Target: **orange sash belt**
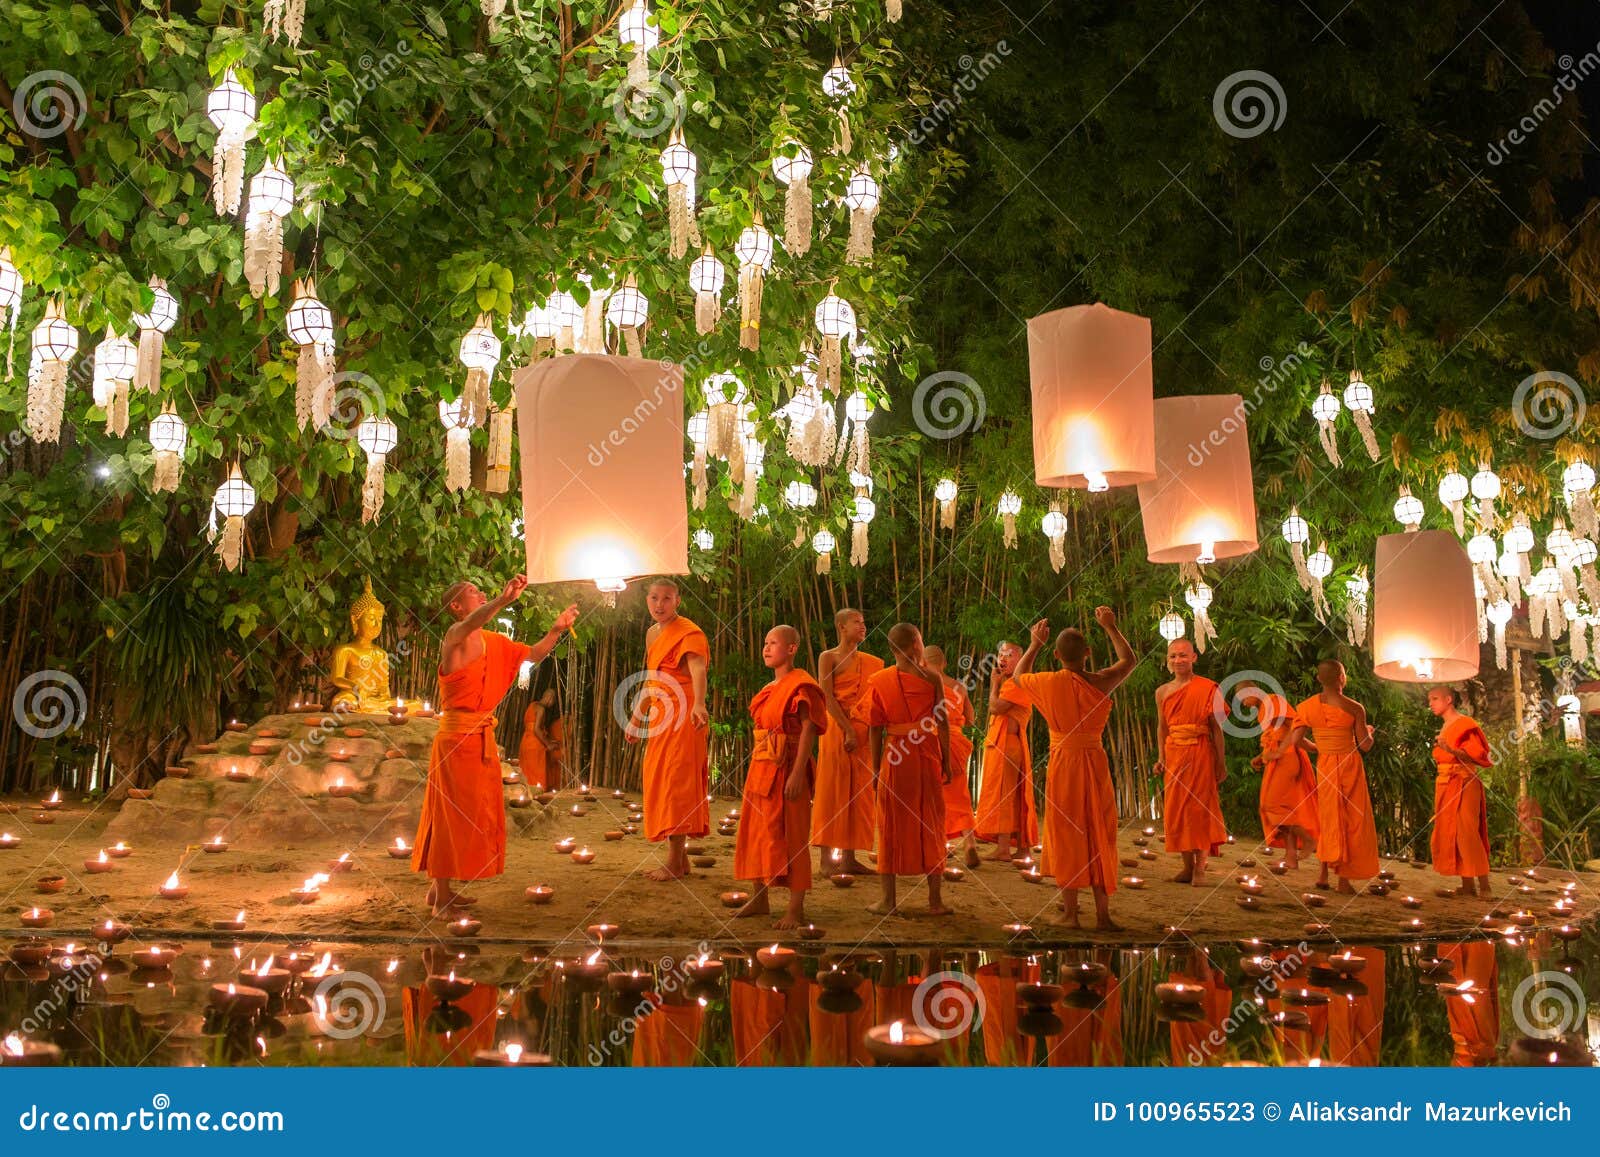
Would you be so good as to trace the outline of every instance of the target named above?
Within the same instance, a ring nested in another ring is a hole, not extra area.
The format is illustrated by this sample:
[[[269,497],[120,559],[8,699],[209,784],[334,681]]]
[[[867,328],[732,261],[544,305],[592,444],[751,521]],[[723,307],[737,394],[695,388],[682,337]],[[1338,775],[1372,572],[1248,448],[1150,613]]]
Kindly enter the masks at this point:
[[[1167,741],[1179,746],[1196,746],[1204,739],[1209,739],[1211,734],[1209,725],[1183,724],[1171,724],[1168,730]]]
[[[885,727],[886,735],[898,737],[922,733],[931,734],[918,723],[909,724],[890,724]]]
[[[1347,730],[1329,730],[1313,729],[1312,733],[1318,752],[1324,754],[1346,754],[1355,753],[1357,749],[1354,739]]]
[[[438,733],[448,735],[469,735],[494,726],[495,721],[494,711],[470,711],[455,709],[446,709],[441,713]]]
[[[1101,736],[1080,732],[1063,733],[1051,731],[1050,736],[1051,745],[1066,750],[1103,750],[1103,744]]]
[[[1444,783],[1456,779],[1476,778],[1477,769],[1455,760],[1441,762],[1437,762],[1437,782]]]
[[[787,744],[787,736],[783,731],[757,728],[754,731],[754,745],[751,758],[782,764]]]

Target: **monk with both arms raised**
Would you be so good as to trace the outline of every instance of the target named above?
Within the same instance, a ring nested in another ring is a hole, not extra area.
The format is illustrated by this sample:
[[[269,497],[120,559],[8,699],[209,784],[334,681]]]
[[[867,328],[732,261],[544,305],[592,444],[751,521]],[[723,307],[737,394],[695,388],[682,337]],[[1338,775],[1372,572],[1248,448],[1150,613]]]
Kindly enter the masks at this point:
[[[1372,878],[1380,870],[1376,829],[1361,752],[1369,751],[1375,739],[1363,706],[1343,693],[1347,678],[1342,662],[1324,659],[1316,668],[1321,692],[1297,706],[1296,744],[1312,743],[1317,754],[1316,763],[1319,832],[1316,849],[1321,868],[1316,888],[1328,889],[1330,869],[1338,875],[1338,892],[1354,895],[1352,881]]]
[[[947,659],[941,647],[927,645],[924,649],[925,666],[939,676],[944,686],[944,705],[950,729],[951,755],[951,776],[944,789],[946,815],[945,834],[947,840],[960,841],[966,865],[975,870],[981,863],[975,845],[976,818],[971,795],[970,764],[975,745],[964,730],[974,723],[975,715],[964,683],[946,674]]]
[[[1219,785],[1226,776],[1222,720],[1228,711],[1217,683],[1194,673],[1198,652],[1187,638],[1172,640],[1167,649],[1167,666],[1174,679],[1156,689],[1155,698],[1159,717],[1158,742],[1162,757],[1155,770],[1164,776],[1164,830],[1166,851],[1182,853],[1183,868],[1173,881],[1201,886],[1207,858],[1227,840],[1220,802]]]
[[[1489,897],[1491,893],[1488,831],[1485,790],[1478,769],[1493,766],[1487,737],[1475,720],[1459,711],[1459,694],[1452,688],[1440,686],[1427,691],[1428,709],[1441,720],[1441,728],[1431,753],[1436,764],[1434,828],[1431,839],[1433,867],[1442,875],[1461,877],[1461,887],[1443,894]]]
[[[868,634],[864,614],[850,607],[836,612],[837,644],[819,655],[818,677],[832,725],[821,734],[816,761],[816,786],[812,820],[812,843],[821,849],[824,870],[830,873],[864,874],[869,870],[856,855],[873,849],[876,829],[876,805],[866,723],[856,715],[870,678],[885,667],[883,660],[860,649]]]
[[[769,887],[776,885],[789,889],[787,912],[774,923],[780,929],[794,928],[805,921],[804,901],[811,884],[810,839],[814,757],[817,736],[829,728],[822,687],[806,672],[793,665],[801,638],[793,626],[779,625],[766,634],[762,659],[774,678],[753,697],[749,707],[754,727],[754,743],[745,783],[734,860],[734,877],[752,881],[755,889],[749,901],[736,912],[737,918],[770,915]]]

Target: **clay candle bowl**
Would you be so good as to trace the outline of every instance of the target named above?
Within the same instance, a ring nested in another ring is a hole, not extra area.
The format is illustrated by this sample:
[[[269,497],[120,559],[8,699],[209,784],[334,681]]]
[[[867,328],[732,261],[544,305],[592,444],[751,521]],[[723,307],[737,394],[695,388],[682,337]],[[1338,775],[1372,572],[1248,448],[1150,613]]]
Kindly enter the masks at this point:
[[[1157,834],[1156,829],[1152,826],[1147,826],[1142,829],[1142,835],[1147,838],[1153,837]]]
[[[1562,924],[1549,929],[1552,936],[1564,942],[1573,943],[1582,937],[1582,931],[1581,927],[1569,924]]]
[[[132,932],[128,925],[112,920],[107,920],[96,927],[94,931],[96,939],[100,944],[110,947],[121,943],[128,939]]]
[[[729,908],[738,908],[748,901],[749,893],[741,891],[728,891],[720,894],[719,899],[723,906]]]
[[[1327,959],[1328,967],[1339,976],[1348,977],[1359,975],[1367,966],[1366,958],[1347,951],[1343,953],[1330,955]]]
[[[0,1041],[0,1067],[22,1068],[27,1067],[55,1067],[62,1063],[62,1049],[52,1043],[25,1039],[13,1031]]]
[[[1310,893],[1302,894],[1301,900],[1305,907],[1316,909],[1324,907],[1328,902],[1328,897],[1320,893]]]
[[[1139,852],[1138,859],[1145,861],[1155,861],[1158,857],[1156,853],[1147,849],[1144,849]]]
[[[211,922],[211,927],[214,931],[238,933],[245,929],[246,923],[242,909],[233,919],[219,919]]]
[[[575,837],[567,837],[554,842],[553,849],[557,854],[568,855],[578,847]]]
[[[40,801],[39,807],[47,811],[52,811],[60,808],[62,802],[61,799],[59,789],[55,789],[50,796]]]
[[[556,793],[548,791],[544,791],[535,796],[536,801],[543,806],[550,804],[556,797]]]
[[[1402,906],[1408,909],[1420,909],[1422,906],[1422,902],[1418,897],[1408,895],[1401,898],[1401,902]]]
[[[21,839],[9,832],[0,832],[0,850],[10,850],[14,849],[20,845]]]
[[[574,804],[570,810],[570,813],[574,818],[586,816],[588,809],[582,804]]]
[[[1131,841],[1134,846],[1139,847],[1143,847],[1148,846],[1148,839],[1142,836],[1136,837]]]
[[[829,876],[830,881],[837,887],[842,888],[849,888],[855,883],[855,877],[848,873],[836,873]]]
[[[350,872],[355,865],[350,852],[343,852],[339,858],[329,861],[325,869],[326,873],[333,874]]]
[[[1248,911],[1256,911],[1261,909],[1262,905],[1256,896],[1248,894],[1239,896],[1236,900],[1236,904],[1242,909]]]
[[[60,892],[64,889],[66,881],[64,876],[45,876],[39,878],[37,882],[37,890],[44,894],[55,894]]]
[[[1331,935],[1331,926],[1325,923],[1317,922],[1307,922],[1303,927],[1303,934],[1308,937],[1319,938]]]
[[[802,940],[811,941],[821,940],[825,934],[825,930],[811,923],[807,923],[796,927],[796,933]]]
[[[1254,868],[1256,865],[1256,860],[1252,857],[1243,857],[1238,861],[1238,865],[1242,868]]]
[[[15,964],[22,967],[36,967],[45,963],[50,957],[52,946],[50,942],[41,938],[29,938],[14,943],[9,950],[9,959]]]
[[[37,825],[50,825],[55,822],[55,818],[54,814],[47,812],[37,812],[32,817],[32,822]]]
[[[238,985],[231,982],[224,984],[213,984],[210,991],[210,1006],[226,1018],[248,1019],[264,1011],[270,995],[261,988],[245,985]]]
[[[102,848],[96,857],[84,860],[84,870],[90,874],[101,874],[111,872],[114,866],[106,851]]]
[[[502,782],[503,786],[514,786],[520,784],[522,780],[521,774],[516,771],[507,771],[502,774]]]
[[[639,829],[637,825],[632,823],[627,823],[622,826],[622,832],[626,835],[636,835]]]
[[[1031,926],[1025,923],[1017,922],[1002,924],[1002,929],[1013,939],[1029,935],[1033,932]]]
[[[54,918],[52,911],[36,907],[20,912],[19,921],[26,928],[42,928],[50,926]]]
[[[727,967],[722,960],[709,958],[703,954],[699,959],[685,961],[684,970],[693,981],[703,984],[713,984],[721,980]],[[818,981],[826,985],[825,974],[819,972]]]
[[[1092,986],[1101,982],[1107,977],[1109,971],[1106,965],[1096,962],[1079,962],[1064,969],[1062,973],[1063,979],[1070,980],[1082,987]]]
[[[1140,890],[1146,887],[1146,883],[1144,879],[1136,875],[1130,875],[1122,878],[1121,883],[1123,887],[1133,890]]]
[[[147,800],[153,797],[154,793],[152,789],[129,788],[127,792],[127,798],[135,800]]]
[[[1274,962],[1270,956],[1261,955],[1243,957],[1240,963],[1242,972],[1247,978],[1260,980],[1265,977],[1273,971]]]
[[[184,765],[170,765],[165,768],[164,772],[165,778],[182,779],[187,779],[192,777],[192,769]]]
[[[892,1066],[906,1066],[927,1067],[938,1065],[943,1042],[913,1026],[896,1020],[889,1024],[874,1026],[866,1032],[864,1039],[865,1048],[879,1063]]]
[[[1287,874],[1289,869],[1287,863],[1283,861],[1279,861],[1269,866],[1269,870],[1272,874],[1280,876]]]
[[[1510,914],[1509,921],[1517,927],[1525,929],[1534,927],[1537,922],[1536,917],[1530,912],[1518,910]]]
[[[483,922],[471,917],[463,916],[450,922],[447,926],[447,931],[450,936],[461,938],[470,938],[476,936],[481,929]]]
[[[349,798],[359,794],[361,788],[359,784],[347,782],[340,777],[327,787],[327,794],[332,798]]]
[[[302,886],[291,890],[290,895],[298,903],[302,905],[308,905],[315,902],[320,896],[320,886],[309,878]]]
[[[525,897],[534,904],[547,904],[552,901],[554,893],[554,887],[542,884],[528,887],[525,891]]]
[[[1262,895],[1265,889],[1264,885],[1260,883],[1256,878],[1251,877],[1246,879],[1239,884],[1240,891],[1247,897],[1254,897]]]
[[[1019,873],[1020,878],[1026,883],[1035,884],[1041,884],[1045,878],[1035,867],[1023,872]]]
[[[395,842],[386,849],[391,859],[409,859],[411,855],[411,848],[402,837],[396,837]]]
[[[1203,1001],[1205,990],[1201,985],[1170,981],[1161,983],[1156,986],[1156,996],[1159,1003],[1174,1006],[1198,1006]]]
[[[227,851],[230,845],[221,835],[216,835],[202,843],[202,850],[208,854],[221,854]]]
[[[794,949],[774,944],[764,948],[758,949],[756,955],[758,963],[764,968],[774,971],[787,969],[794,961],[796,957],[796,953]]]
[[[626,833],[620,829],[604,832],[604,839],[609,842],[614,842],[622,840]]]
[[[613,993],[625,998],[631,998],[637,1000],[654,987],[654,977],[648,973],[642,973],[635,969],[629,972],[616,971],[608,973],[606,980],[607,987]]]
[[[587,926],[586,933],[589,938],[597,943],[610,939],[614,940],[621,930],[619,925],[607,923],[596,923]]]
[[[1522,1037],[1512,1042],[1508,1049],[1508,1059],[1511,1064],[1526,1067],[1585,1067],[1593,1065],[1593,1058],[1582,1044],[1570,1040]]]
[[[1328,993],[1306,988],[1288,990],[1282,993],[1282,999],[1285,1005],[1302,1008],[1323,1006],[1331,1002]]]
[[[1453,973],[1454,963],[1450,958],[1432,957],[1422,957],[1417,960],[1416,965],[1419,974],[1436,982],[1447,980]]]
[[[247,726],[236,719],[232,719],[225,727],[225,731],[233,733],[243,732],[248,730]]]
[[[181,954],[181,950],[172,945],[150,945],[133,950],[131,955],[136,967],[149,971],[158,971],[170,969],[176,958]]]
[[[959,882],[965,878],[965,871],[959,867],[952,866],[944,869],[943,874],[944,879],[953,882]]]
[[[113,859],[121,859],[129,857],[133,854],[133,848],[127,845],[123,842],[119,842],[106,850],[107,854]]]
[[[1049,1010],[1062,999],[1063,991],[1059,985],[1040,983],[1024,983],[1018,985],[1016,991],[1018,1003],[1028,1008],[1038,1010]]]
[[[836,963],[825,969],[819,970],[816,977],[817,983],[826,990],[835,992],[844,991],[853,991],[861,984],[862,976],[849,962],[840,964]]]
[[[571,852],[571,858],[573,862],[582,865],[593,863],[596,853],[587,847],[581,847]]]

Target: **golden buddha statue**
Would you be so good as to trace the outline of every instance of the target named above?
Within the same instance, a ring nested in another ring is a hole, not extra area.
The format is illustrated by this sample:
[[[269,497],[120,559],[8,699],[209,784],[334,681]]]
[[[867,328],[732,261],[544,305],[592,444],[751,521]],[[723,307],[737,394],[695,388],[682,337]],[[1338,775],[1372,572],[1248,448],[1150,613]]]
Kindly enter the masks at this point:
[[[385,713],[393,703],[390,692],[389,663],[387,651],[374,643],[382,628],[385,607],[373,594],[370,578],[364,578],[364,592],[350,607],[350,616],[354,640],[338,645],[332,653],[330,681],[336,689],[332,704],[362,713]]]

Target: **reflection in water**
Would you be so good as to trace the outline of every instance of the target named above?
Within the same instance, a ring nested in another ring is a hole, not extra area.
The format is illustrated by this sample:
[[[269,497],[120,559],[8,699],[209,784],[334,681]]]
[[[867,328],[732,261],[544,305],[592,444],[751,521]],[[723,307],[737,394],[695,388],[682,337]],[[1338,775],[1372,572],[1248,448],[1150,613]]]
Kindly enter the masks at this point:
[[[1227,1064],[1476,1065],[1503,1063],[1511,1043],[1541,1027],[1538,1008],[1562,1010],[1563,1056],[1584,1043],[1583,999],[1600,958],[1593,930],[1570,946],[1537,934],[1446,943],[1328,948],[1286,944],[1200,945],[1180,940],[1152,949],[840,952],[807,945],[790,968],[769,970],[744,953],[664,952],[648,957],[617,949],[564,956],[472,945],[415,950],[396,946],[186,944],[167,969],[133,967],[133,943],[103,955],[19,941],[0,975],[0,1039],[14,1031],[59,1046],[67,1063],[81,1065],[263,1064],[464,1065],[537,1059],[568,1066],[849,1066],[875,1063],[863,1043],[869,1029],[897,1021],[932,1038],[940,1064],[991,1066],[1223,1065]],[[249,964],[270,954],[293,975],[256,1016],[224,1016],[211,987],[258,977]],[[307,966],[331,953],[324,975]]]

